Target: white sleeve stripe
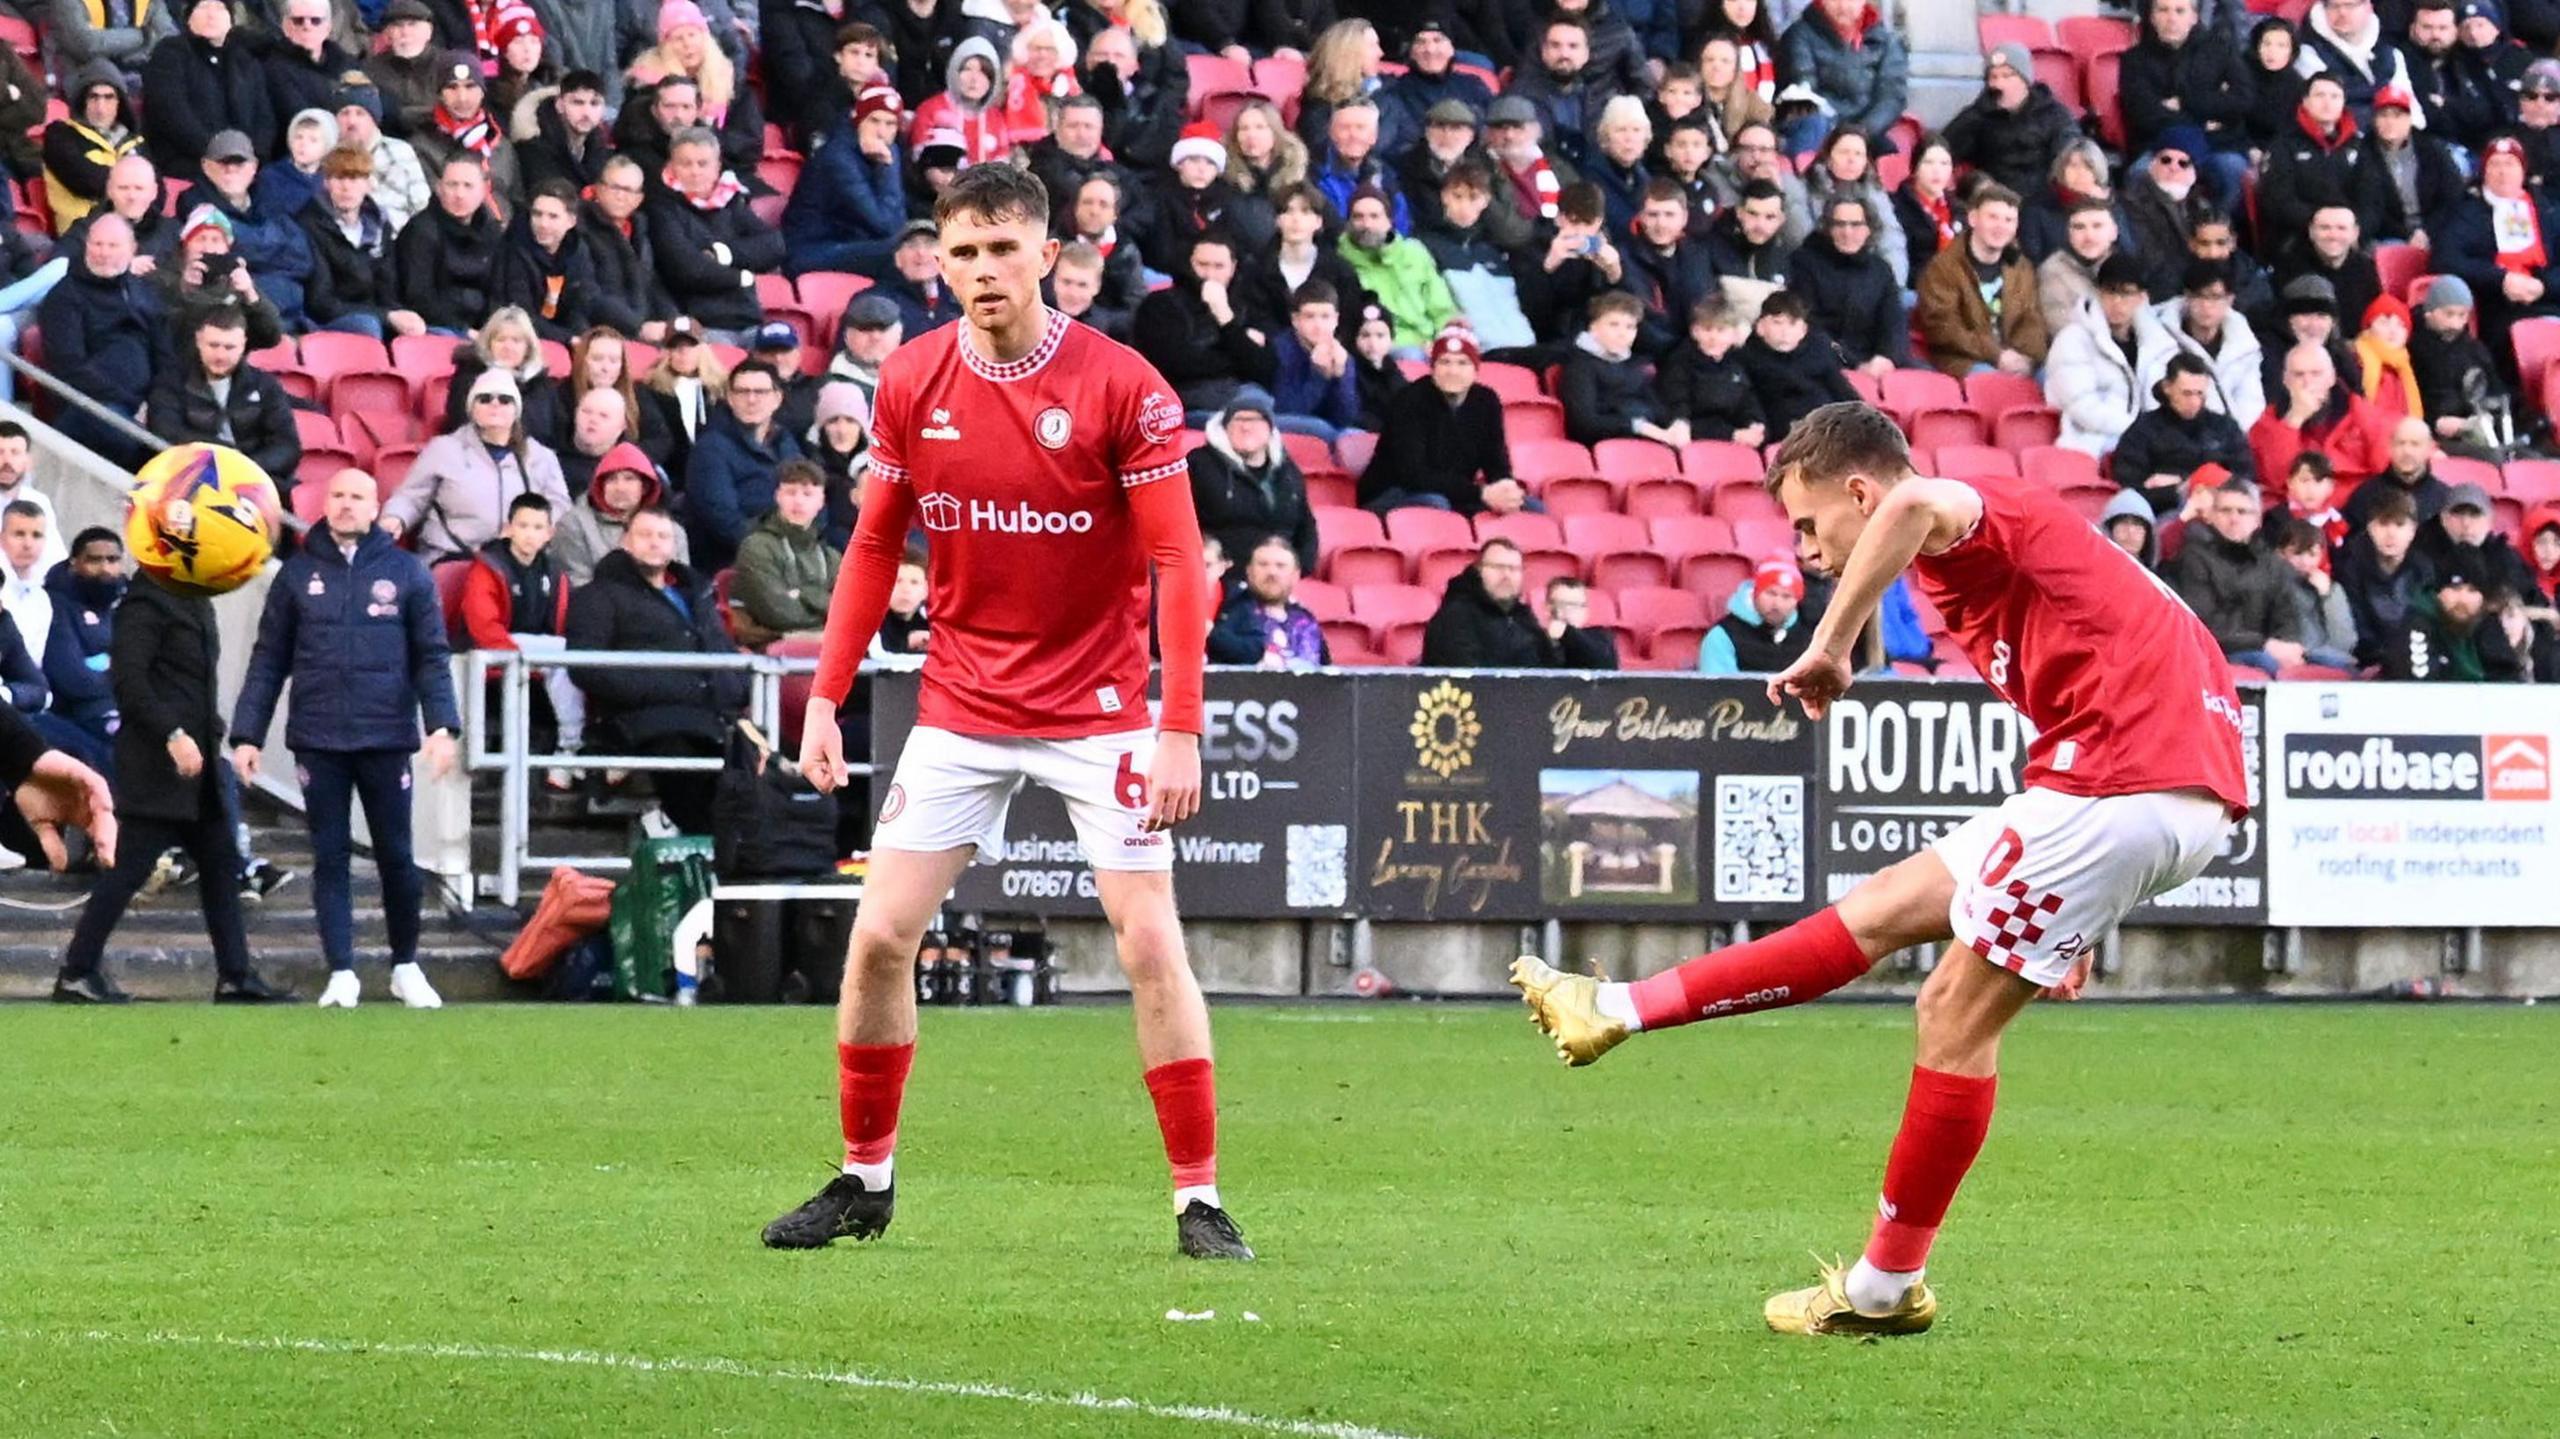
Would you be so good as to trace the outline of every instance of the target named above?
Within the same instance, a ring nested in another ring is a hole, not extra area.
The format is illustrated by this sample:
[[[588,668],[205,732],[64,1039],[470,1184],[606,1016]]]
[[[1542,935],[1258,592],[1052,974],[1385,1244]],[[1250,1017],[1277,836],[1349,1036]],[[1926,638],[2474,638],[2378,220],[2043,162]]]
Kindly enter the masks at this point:
[[[1137,471],[1125,471],[1119,476],[1124,488],[1132,488],[1188,471],[1187,460],[1178,460]]]

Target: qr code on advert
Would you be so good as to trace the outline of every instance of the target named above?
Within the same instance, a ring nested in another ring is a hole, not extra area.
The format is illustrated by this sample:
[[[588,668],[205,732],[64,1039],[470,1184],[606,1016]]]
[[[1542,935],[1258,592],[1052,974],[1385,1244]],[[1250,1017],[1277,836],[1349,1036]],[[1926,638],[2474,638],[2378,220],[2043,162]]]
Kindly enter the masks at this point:
[[[1291,908],[1338,909],[1347,906],[1347,825],[1288,825],[1286,841],[1285,902]]]
[[[1721,902],[1795,903],[1805,899],[1805,841],[1804,780],[1798,776],[1727,775],[1717,777],[1715,793],[1714,898]]]

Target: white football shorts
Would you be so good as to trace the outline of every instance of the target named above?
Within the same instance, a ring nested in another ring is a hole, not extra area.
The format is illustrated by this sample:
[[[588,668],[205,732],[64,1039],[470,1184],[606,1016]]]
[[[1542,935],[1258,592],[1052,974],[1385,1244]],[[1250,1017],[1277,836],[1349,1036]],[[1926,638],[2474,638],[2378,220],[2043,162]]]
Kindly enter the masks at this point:
[[[2032,787],[1957,827],[1932,846],[1957,881],[1949,916],[1954,938],[1988,959],[2039,985],[2057,984],[2135,905],[2187,882],[2223,849],[2236,823],[2223,801],[2199,789],[2088,798]]]
[[[1006,816],[1013,797],[1027,781],[1041,785],[1062,797],[1090,866],[1099,871],[1167,871],[1172,866],[1172,836],[1143,829],[1151,797],[1147,780],[1156,738],[1154,729],[1070,739],[968,736],[929,726],[912,729],[881,805],[872,843],[877,848],[930,853],[974,845],[979,863],[997,863],[1002,857]]]

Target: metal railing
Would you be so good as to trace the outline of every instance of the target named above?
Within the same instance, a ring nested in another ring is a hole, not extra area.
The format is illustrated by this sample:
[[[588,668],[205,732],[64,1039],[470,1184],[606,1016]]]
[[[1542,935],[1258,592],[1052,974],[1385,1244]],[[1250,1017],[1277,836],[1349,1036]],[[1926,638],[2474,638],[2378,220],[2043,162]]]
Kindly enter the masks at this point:
[[[782,681],[786,675],[815,673],[815,657],[572,650],[546,654],[482,650],[461,656],[467,681],[464,697],[464,763],[473,772],[497,771],[502,777],[495,898],[507,905],[518,903],[524,874],[565,865],[591,871],[627,869],[627,854],[551,855],[531,852],[532,774],[546,770],[700,773],[721,771],[725,758],[615,754],[585,751],[533,754],[530,698],[537,673],[546,669],[623,669],[743,672],[749,677],[749,698],[744,714],[778,745],[781,737]],[[494,736],[489,711],[493,671],[499,712]],[[848,772],[865,778],[873,772],[870,763],[852,763]]]

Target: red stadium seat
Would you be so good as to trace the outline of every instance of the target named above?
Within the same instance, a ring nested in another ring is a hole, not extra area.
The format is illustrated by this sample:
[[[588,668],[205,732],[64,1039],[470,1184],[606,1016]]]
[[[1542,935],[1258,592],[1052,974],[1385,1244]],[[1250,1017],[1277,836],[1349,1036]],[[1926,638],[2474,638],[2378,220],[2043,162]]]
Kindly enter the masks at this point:
[[[1560,578],[1580,580],[1584,574],[1585,562],[1579,554],[1565,548],[1548,548],[1528,551],[1524,556],[1524,594],[1542,595],[1549,581]]]
[[[325,483],[303,483],[298,480],[289,490],[288,502],[294,515],[309,526],[317,526],[325,521],[326,491]]]
[[[1993,371],[1968,376],[1962,381],[1963,405],[1981,415],[1986,425],[1995,422],[1998,417],[2014,409],[2044,406],[2045,400],[2041,387],[2033,378]]]
[[[1480,367],[1478,381],[1493,392],[1506,403],[1516,400],[1533,400],[1546,398],[1537,372],[1526,367],[1502,362],[1487,362]]]
[[[1679,586],[1703,597],[1712,608],[1727,604],[1735,590],[1749,579],[1755,562],[1741,554],[1728,552],[1691,555],[1680,563],[1678,575]]]
[[[1349,593],[1344,589],[1321,579],[1301,578],[1295,590],[1295,600],[1321,621],[1345,618],[1350,614]]]
[[[1572,515],[1616,512],[1618,505],[1617,491],[1609,482],[1588,476],[1561,478],[1545,482],[1537,491],[1538,497],[1545,506],[1549,515],[1561,521]]]
[[[1861,400],[1872,405],[1882,406],[1882,387],[1876,378],[1862,370],[1849,369],[1842,372],[1844,377]]]
[[[1401,585],[1411,573],[1411,558],[1406,550],[1382,543],[1348,544],[1332,551],[1324,560],[1325,579],[1353,590],[1365,586]]]
[[[1728,480],[1747,480],[1757,483],[1766,473],[1766,464],[1757,450],[1729,441],[1702,440],[1693,442],[1683,450],[1682,472],[1710,489]]]
[[[759,274],[756,278],[756,288],[760,304],[769,308],[777,305],[797,308],[802,302],[792,279],[787,274]]]
[[[329,432],[331,439],[325,444],[306,443],[296,471],[297,488],[308,486],[325,486],[328,480],[342,469],[358,467],[358,457],[337,440],[333,425]]]
[[[1665,476],[1640,481],[1628,488],[1625,497],[1624,512],[1633,517],[1648,521],[1659,517],[1697,515],[1704,507],[1704,494],[1697,481],[1681,476]]]
[[[2024,15],[1986,14],[1977,17],[1977,34],[1982,51],[1986,56],[2000,45],[2014,43],[2031,49],[2056,46],[2057,39],[2049,22],[2040,16]]]
[[[554,380],[564,380],[568,378],[573,356],[568,345],[557,340],[543,339],[538,343],[547,371]]]
[[[1609,551],[1592,556],[1589,563],[1590,581],[1598,589],[1613,593],[1621,591],[1667,586],[1673,578],[1672,568],[1667,559],[1656,551],[1648,548]]]
[[[2560,357],[2560,317],[2536,317],[2518,321],[2511,330],[2514,357],[2523,386],[2522,397],[2528,410],[2539,412],[2543,409],[2546,372],[2552,360]]]
[[[2529,504],[2560,503],[2560,461],[2544,460],[2515,460],[2506,465],[2502,478],[2503,493]]]
[[[2121,151],[2127,146],[2127,136],[2122,114],[2121,83],[2122,52],[2110,52],[2092,57],[2085,63],[2083,76],[2088,107],[2097,117],[2101,137],[2112,150]]]
[[[293,340],[289,338],[274,345],[250,352],[246,357],[247,362],[270,372],[301,369],[299,355]]]
[[[803,159],[794,154],[768,152],[755,165],[755,177],[786,201],[795,188],[803,167]]]
[[[2280,681],[2296,681],[2338,682],[2355,680],[2356,676],[2351,672],[2330,666],[2305,663],[2280,667],[2275,678]]]
[[[285,393],[293,399],[316,405],[322,402],[322,389],[318,379],[297,366],[277,369],[273,373]]]
[[[2387,294],[2403,295],[2414,280],[2428,273],[2431,262],[2430,252],[2414,245],[2402,243],[2386,243],[2376,247],[2373,256],[2382,290]]]
[[[778,228],[788,203],[786,196],[776,194],[752,195],[748,201],[750,212],[766,225]]]
[[[785,673],[780,680],[781,728],[780,738],[786,752],[797,752],[808,702],[814,692],[815,673]],[[776,642],[767,652],[777,659],[800,658],[816,659],[822,649],[819,642],[806,639],[785,638]]]
[[[1190,93],[1195,97],[1223,91],[1239,91],[1252,89],[1252,72],[1247,66],[1227,57],[1212,53],[1193,53],[1184,57],[1188,73]]]
[[[385,370],[340,372],[329,384],[327,398],[329,408],[342,416],[367,415],[396,415],[405,421],[410,419],[413,386],[407,377]]]
[[[1732,550],[1733,543],[1731,527],[1725,520],[1708,515],[1672,515],[1651,518],[1648,527],[1653,547],[1675,562],[1692,554]]]
[[[2072,15],[2055,21],[2055,39],[2059,46],[2084,63],[2102,54],[2119,53],[2131,49],[2137,40],[2131,21],[2113,17],[2092,15]]]
[[[1708,498],[1708,513],[1731,523],[1754,520],[1788,523],[1783,506],[1759,482],[1726,483],[1711,491]],[[1920,473],[1931,472],[1923,468]]]
[[[2107,480],[2073,480],[2059,488],[2059,494],[2063,501],[2079,511],[2094,524],[2098,522],[2107,506],[2122,492],[2120,488]]]
[[[1268,98],[1251,89],[1221,89],[1202,94],[1193,94],[1189,110],[1191,117],[1224,133],[1232,126],[1235,116],[1250,105],[1263,102]]]
[[[1344,431],[1338,437],[1333,448],[1341,468],[1356,479],[1364,474],[1374,456],[1377,444],[1377,435],[1370,431]]]
[[[1567,439],[1523,439],[1515,433],[1510,438],[1509,447],[1516,477],[1534,488],[1540,483],[1562,478],[1597,478],[1589,450]]]
[[[853,297],[870,287],[869,277],[844,272],[813,271],[797,277],[795,288],[799,303],[826,323],[831,344],[843,311]]]
[[[1331,447],[1320,436],[1283,432],[1280,437],[1291,459],[1296,462],[1302,472],[1310,473],[1337,468]]]
[[[449,336],[420,334],[395,337],[390,345],[393,369],[405,375],[421,377],[440,372],[449,374],[454,370],[456,349],[466,343]]]
[[[327,447],[340,446],[341,440],[337,423],[330,415],[296,408],[292,413],[299,438],[306,449],[316,446]]]
[[[360,436],[363,443],[355,447],[370,456],[388,448],[421,445],[425,437],[422,427],[414,416],[403,410],[357,409],[350,410],[340,407],[340,432],[352,441]],[[338,389],[344,389],[347,377],[341,377]]]
[[[1934,370],[1897,369],[1884,376],[1881,382],[1880,407],[1905,420],[1927,410],[1964,408],[1965,399],[1962,387],[1955,379]]]
[[[1653,440],[1631,438],[1602,440],[1594,448],[1594,463],[1601,476],[1623,486],[1636,481],[1679,474],[1680,454],[1676,451]]]
[[[1743,519],[1733,522],[1737,551],[1755,562],[1775,557],[1793,558],[1797,554],[1796,533],[1785,520]]]
[[[1410,667],[1420,664],[1426,626],[1424,621],[1408,621],[1376,630],[1377,638],[1376,647],[1379,664]]]
[[[299,343],[301,367],[325,384],[339,376],[351,372],[385,372],[391,366],[391,356],[381,341],[362,335],[320,331],[303,336]]]
[[[2058,412],[2041,406],[2011,410],[2000,415],[1994,424],[1992,438],[1995,447],[2022,456],[2031,450],[2054,445],[2060,434]]]
[[[2061,103],[2076,114],[2086,109],[2081,78],[2082,60],[2067,50],[2057,47],[2040,47],[2031,51],[2035,80],[2045,83]]]
[[[1509,540],[1524,550],[1559,547],[1564,543],[1561,522],[1553,516],[1523,512],[1506,515],[1482,514],[1474,519],[1474,532],[1478,544],[1497,537]]]
[[[2504,490],[2505,480],[2498,466],[2485,461],[2440,452],[2431,464],[2434,475],[2447,486],[2456,486],[2467,483],[2477,484],[2493,495]]]
[[[2041,446],[2022,452],[2018,457],[2013,473],[2032,476],[2058,489],[2082,481],[2102,480],[2098,460],[2084,452],[2059,446]]]
[[[415,445],[379,448],[373,457],[370,471],[376,478],[379,490],[386,494],[398,488],[412,467],[420,447]]]
[[[415,413],[432,429],[441,429],[444,425],[450,389],[454,378],[453,370],[448,369],[442,372],[426,376],[418,388],[418,395]]]
[[[1334,664],[1347,666],[1376,664],[1380,662],[1372,646],[1372,632],[1366,624],[1357,620],[1340,619],[1321,622],[1330,659]]]
[[[1923,411],[1912,417],[1907,427],[1910,442],[1915,445],[1935,449],[1953,446],[1980,446],[1985,440],[1984,417],[1970,408],[1940,408]]]
[[[1418,557],[1413,570],[1412,585],[1436,596],[1444,593],[1450,580],[1474,565],[1478,554],[1474,548],[1441,547],[1427,551]]]
[[[1563,524],[1566,548],[1584,556],[1595,556],[1602,553],[1624,550],[1644,550],[1650,547],[1649,533],[1644,522],[1626,515],[1613,513],[1571,516]]]
[[[1665,626],[1653,633],[1647,646],[1646,656],[1649,668],[1661,670],[1693,670],[1697,665],[1709,626],[1699,625]]]
[[[2005,451],[1979,444],[1959,444],[1935,447],[1935,464],[1937,473],[1954,478],[1985,476],[2015,476],[2020,472],[2017,459]]]
[[[1706,599],[1694,591],[1667,587],[1643,589],[1622,589],[1616,594],[1619,622],[1636,634],[1640,640],[1649,643],[1653,635],[1663,628],[1677,626],[1706,626],[1711,618]]]
[[[438,563],[432,567],[431,574],[436,587],[440,609],[450,627],[459,614],[463,587],[477,561],[465,558],[455,558]]]
[[[1384,518],[1388,541],[1412,552],[1441,548],[1474,549],[1474,535],[1468,519],[1451,511],[1417,506],[1393,510]]]
[[[1565,414],[1560,402],[1552,399],[1539,398],[1505,402],[1502,408],[1505,438],[1515,447],[1525,440],[1561,440],[1567,437]]]
[[[1414,586],[1397,584],[1393,585],[1358,585],[1351,588],[1352,613],[1377,628],[1400,623],[1426,621],[1438,609],[1439,594]]]
[[[1308,500],[1312,507],[1354,507],[1357,503],[1357,484],[1350,476],[1337,472],[1318,472],[1305,475]]]
[[[1284,105],[1297,99],[1303,90],[1306,77],[1306,66],[1303,59],[1286,59],[1274,56],[1256,60],[1251,68],[1250,87]]]
[[[1337,548],[1359,544],[1385,544],[1385,534],[1382,521],[1374,513],[1355,508],[1333,507],[1313,507],[1313,515],[1318,528],[1320,553],[1329,554]]]

